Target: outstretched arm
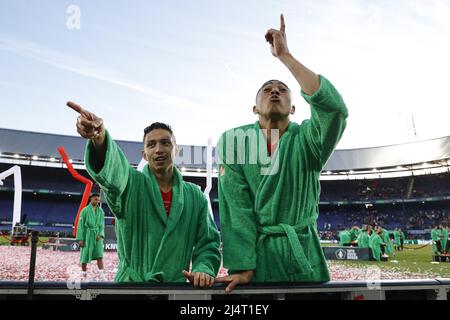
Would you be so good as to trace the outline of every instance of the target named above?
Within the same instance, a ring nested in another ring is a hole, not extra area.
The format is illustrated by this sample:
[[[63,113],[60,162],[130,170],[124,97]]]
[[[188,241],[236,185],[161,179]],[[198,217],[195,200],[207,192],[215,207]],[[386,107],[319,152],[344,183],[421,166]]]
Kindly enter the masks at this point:
[[[280,21],[280,30],[272,29],[268,30],[266,34],[266,40],[270,43],[272,54],[280,60],[291,72],[298,82],[302,90],[302,94],[305,99],[311,106],[311,118],[307,125],[307,140],[315,159],[317,159],[318,169],[322,169],[339,141],[345,129],[348,112],[344,102],[340,94],[329,81],[322,76],[319,76],[307,68],[294,58],[290,53],[287,46],[284,17],[281,14]]]
[[[283,14],[280,17],[280,29],[269,29],[265,36],[266,40],[270,43],[272,54],[276,57],[288,68],[295,78],[304,92],[309,95],[313,95],[318,89],[320,85],[319,76],[307,68],[298,61],[293,56],[289,51],[287,44],[287,40],[285,30],[286,28]]]
[[[83,138],[87,139],[91,139],[100,165],[103,166],[105,158],[106,152],[106,146],[105,139],[106,135],[103,120],[92,113],[84,109],[79,105],[73,102],[68,101],[66,105],[81,115],[77,119],[77,131]]]
[[[79,113],[76,126],[77,130],[81,137],[88,139],[85,156],[85,162],[86,168],[90,176],[100,185],[106,196],[106,201],[114,214],[119,219],[123,217],[125,213],[123,210],[128,197],[124,193],[132,168],[129,164],[125,156],[117,144],[114,142],[105,128],[103,120],[74,102],[68,102],[67,106]]]

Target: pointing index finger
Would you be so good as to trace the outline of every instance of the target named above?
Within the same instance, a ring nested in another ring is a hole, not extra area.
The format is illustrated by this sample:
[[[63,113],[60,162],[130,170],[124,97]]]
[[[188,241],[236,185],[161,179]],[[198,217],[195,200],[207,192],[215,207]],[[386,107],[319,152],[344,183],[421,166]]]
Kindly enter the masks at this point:
[[[66,103],[66,105],[75,111],[80,114],[83,114],[84,113],[84,109],[79,105],[71,101],[70,101]]]
[[[285,31],[285,23],[283,14],[281,14],[280,17],[280,31],[284,33]]]

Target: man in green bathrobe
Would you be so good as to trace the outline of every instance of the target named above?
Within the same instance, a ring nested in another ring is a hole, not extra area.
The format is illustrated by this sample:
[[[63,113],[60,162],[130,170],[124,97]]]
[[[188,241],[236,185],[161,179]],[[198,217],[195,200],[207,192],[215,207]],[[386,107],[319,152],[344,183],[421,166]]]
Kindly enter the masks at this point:
[[[104,269],[103,260],[103,255],[104,223],[104,212],[100,205],[100,195],[94,192],[90,197],[90,204],[84,208],[81,212],[78,224],[76,238],[79,242],[81,248],[80,257],[80,261],[82,268],[82,270],[85,274],[87,270],[87,263],[89,263],[93,260],[97,260],[98,269],[102,271]]]
[[[441,241],[442,235],[441,231],[438,226],[439,225],[435,225],[431,232],[431,236],[432,244],[433,251],[435,255],[443,253],[442,252],[442,246]]]
[[[450,247],[449,238],[449,226],[447,225],[443,225],[443,232],[442,230],[443,238],[442,237],[443,244],[443,248],[444,254],[448,254],[449,252],[449,245]]]
[[[277,80],[268,81],[259,89],[253,111],[260,118],[255,123],[229,130],[221,136],[217,148],[221,164],[219,176],[219,209],[223,242],[224,265],[229,271],[229,276],[220,278],[216,281],[229,283],[225,292],[230,292],[236,285],[250,282],[313,281],[328,281],[330,276],[317,233],[318,206],[320,190],[319,178],[321,171],[340,139],[346,125],[347,109],[341,96],[329,81],[306,68],[289,53],[286,39],[284,19],[281,15],[281,30],[269,29],[265,39],[270,43],[272,54],[286,66],[299,83],[302,95],[311,107],[311,118],[300,125],[290,121],[289,116],[296,111],[291,102],[291,92],[285,84]]]
[[[356,225],[355,225],[351,228],[350,233],[350,241],[353,245],[355,243],[358,237],[361,232],[361,229]]]
[[[382,236],[381,238],[383,232],[381,228],[376,228],[375,230],[370,237],[369,242],[369,247],[372,251],[373,258],[377,261],[381,261],[382,246],[386,245],[385,244],[382,239]]]
[[[349,246],[351,242],[351,232],[347,229],[346,229],[339,232],[339,246],[345,246],[345,245]]]
[[[399,229],[400,241],[400,250],[402,251],[404,248],[405,235],[403,231],[401,230],[403,229]]]
[[[441,245],[442,251],[445,255],[447,252],[448,230],[445,224],[440,224],[441,234]]]
[[[385,255],[389,256],[390,255],[394,252],[392,242],[390,238],[390,234],[389,231],[383,228],[380,228],[382,233],[381,236],[383,241],[386,245],[385,250]]]
[[[398,228],[397,228],[393,231],[394,241],[394,249],[395,251],[399,251],[400,249],[401,243],[400,238],[400,234],[398,230]]]
[[[123,153],[105,129],[102,119],[72,102],[67,105],[78,112],[77,131],[82,137],[89,139],[86,147],[85,164],[90,175],[102,188],[106,196],[106,202],[116,218],[116,231],[118,242],[119,265],[115,278],[115,282],[184,282],[187,278],[196,287],[212,286],[221,262],[219,233],[209,211],[207,199],[195,184],[184,182],[179,171],[174,165],[177,148],[175,137],[170,127],[161,123],[154,123],[144,130],[143,158],[149,162],[142,172],[136,171],[128,162]],[[188,271],[192,261],[192,271]]]
[[[368,248],[369,246],[369,242],[370,238],[369,233],[369,226],[365,226],[358,235],[357,242],[358,247],[363,248]]]

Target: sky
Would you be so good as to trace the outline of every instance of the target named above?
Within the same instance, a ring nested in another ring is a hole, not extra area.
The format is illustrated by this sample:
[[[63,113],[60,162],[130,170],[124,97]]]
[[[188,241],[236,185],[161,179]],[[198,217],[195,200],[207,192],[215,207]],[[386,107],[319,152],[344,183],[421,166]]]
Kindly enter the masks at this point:
[[[448,97],[450,62],[450,0],[317,0],[175,1],[158,1],[140,0],[126,1],[0,0],[0,127],[23,130],[70,135],[77,135],[75,127],[77,114],[65,106],[66,101],[73,100],[103,119],[114,140],[141,141],[144,127],[158,120],[172,125],[179,144],[206,145],[209,136],[215,142],[225,130],[258,120],[252,112],[256,91],[267,79],[280,79],[291,88],[297,112],[290,120],[300,122],[310,116],[309,107],[300,95],[300,87],[291,74],[279,60],[272,56],[264,35],[269,28],[279,28],[279,14],[284,13],[289,50],[303,64],[330,80],[343,96],[349,110],[348,126],[337,148],[345,149],[397,144],[446,136],[450,135],[450,103]]]

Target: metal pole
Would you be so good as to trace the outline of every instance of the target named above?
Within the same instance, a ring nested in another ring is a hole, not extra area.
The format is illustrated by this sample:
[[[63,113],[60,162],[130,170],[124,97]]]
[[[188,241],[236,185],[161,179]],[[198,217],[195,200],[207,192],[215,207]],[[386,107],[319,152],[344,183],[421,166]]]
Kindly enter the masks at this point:
[[[35,270],[36,262],[36,255],[38,238],[39,232],[37,231],[32,231],[31,234],[31,256],[30,261],[29,276],[28,285],[27,300],[32,300],[34,287]]]
[[[210,196],[210,192],[212,188],[212,161],[213,163],[212,154],[212,149],[213,151],[212,144],[212,139],[210,136],[208,139],[207,149],[206,166],[206,174],[207,172],[206,179],[206,186],[204,192],[205,196],[207,197],[210,214],[214,221],[214,217]]]

